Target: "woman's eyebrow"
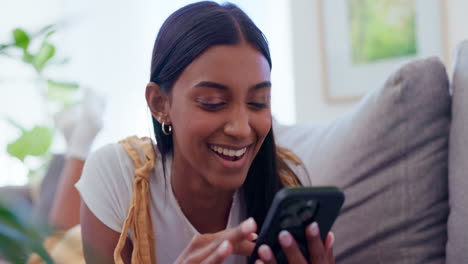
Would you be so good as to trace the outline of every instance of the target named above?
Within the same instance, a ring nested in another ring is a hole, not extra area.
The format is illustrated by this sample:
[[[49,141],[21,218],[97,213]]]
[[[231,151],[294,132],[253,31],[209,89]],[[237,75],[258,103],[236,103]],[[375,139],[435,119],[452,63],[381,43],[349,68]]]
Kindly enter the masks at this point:
[[[270,81],[265,81],[263,82],[262,82],[251,87],[249,90],[255,90],[263,88],[271,88],[272,85]]]
[[[193,87],[209,87],[224,91],[228,90],[228,86],[221,84],[213,82],[207,81],[203,81],[198,83]]]
[[[202,81],[198,83],[193,87],[209,87],[224,91],[228,90],[229,88],[228,86],[214,82],[206,81]],[[262,82],[252,86],[249,90],[255,90],[263,88],[270,88],[271,86],[271,82],[269,81],[266,81]]]

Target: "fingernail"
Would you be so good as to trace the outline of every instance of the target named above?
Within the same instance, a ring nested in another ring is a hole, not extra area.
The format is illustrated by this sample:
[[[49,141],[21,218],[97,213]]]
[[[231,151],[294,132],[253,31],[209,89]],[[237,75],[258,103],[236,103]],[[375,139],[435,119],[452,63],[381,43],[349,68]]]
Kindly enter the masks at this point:
[[[309,226],[309,230],[310,232],[313,236],[317,236],[319,234],[319,230],[318,226],[316,222],[314,222]]]
[[[261,245],[258,250],[259,254],[263,259],[267,261],[271,260],[272,256],[272,254],[269,248],[265,245]]]
[[[256,233],[252,233],[251,236],[251,240],[254,241],[258,239],[258,234]]]
[[[258,259],[259,260],[256,260],[255,264],[264,264],[264,262],[263,261]]]
[[[335,241],[335,236],[333,232],[329,232],[330,240],[328,247],[328,249],[332,247]]]
[[[227,254],[228,249],[229,245],[229,243],[226,239],[225,242],[224,240],[218,248],[218,251],[219,255],[223,255]]]
[[[284,246],[289,247],[292,243],[292,238],[291,234],[287,231],[281,231],[279,235],[279,239],[281,244]]]
[[[255,222],[253,218],[251,217],[250,217],[241,224],[241,229],[244,234],[247,234],[253,232],[255,228]]]

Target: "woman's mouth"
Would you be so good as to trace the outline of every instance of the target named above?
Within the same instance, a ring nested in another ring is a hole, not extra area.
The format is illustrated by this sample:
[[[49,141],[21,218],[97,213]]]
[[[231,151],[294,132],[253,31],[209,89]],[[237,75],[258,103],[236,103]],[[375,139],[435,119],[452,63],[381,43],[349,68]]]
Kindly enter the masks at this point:
[[[229,161],[236,161],[240,160],[244,156],[247,151],[248,147],[238,148],[236,149],[232,148],[228,148],[215,145],[209,145],[210,149],[216,154],[223,159]]]

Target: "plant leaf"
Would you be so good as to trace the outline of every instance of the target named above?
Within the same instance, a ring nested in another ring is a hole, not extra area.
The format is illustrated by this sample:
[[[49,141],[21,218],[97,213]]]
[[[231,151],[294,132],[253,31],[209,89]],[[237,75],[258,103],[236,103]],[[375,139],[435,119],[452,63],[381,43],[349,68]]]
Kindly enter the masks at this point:
[[[34,55],[33,55],[26,50],[24,50],[23,55],[23,61],[26,63],[32,64],[34,59]]]
[[[18,123],[12,119],[7,117],[6,120],[9,124],[22,131],[25,131],[26,129]]]
[[[14,212],[8,207],[0,203],[0,255],[1,255],[14,263],[25,263],[30,252],[35,252],[41,256],[47,263],[53,263],[53,261],[45,250],[42,245],[42,239],[38,232],[34,228],[34,227],[28,224],[20,218],[16,216]]]
[[[10,262],[6,262],[8,263],[25,263],[26,261],[26,254],[22,249],[23,246],[18,242],[14,240],[13,240],[7,235],[2,234],[2,232],[0,232],[0,257]]]
[[[21,221],[17,217],[11,210],[2,204],[0,204],[0,223],[3,225],[7,225],[11,227],[19,228],[20,226]]]
[[[33,252],[38,254],[47,264],[54,264],[53,260],[42,245],[42,239],[29,237],[17,230],[3,226],[0,222],[0,256],[1,256],[12,263],[26,263],[29,255]]]
[[[55,26],[57,25],[53,24],[48,24],[50,25],[45,26],[39,30],[39,34],[42,34],[47,33],[48,35],[48,32],[53,31],[55,32]]]
[[[68,106],[73,104],[74,102],[73,95],[75,91],[79,88],[79,84],[78,83],[68,82],[62,82],[50,80],[47,80],[48,84],[47,97],[50,100],[62,103],[64,106]]]
[[[48,31],[45,36],[45,40],[46,39],[53,35],[56,31],[57,30],[53,29],[49,31]]]
[[[63,82],[51,80],[49,80],[51,79],[47,80],[49,88],[53,88],[71,90],[73,91],[80,87],[78,83],[70,82]]]
[[[23,161],[25,157],[29,155],[34,156],[41,156],[47,153],[49,149],[52,142],[53,136],[53,130],[50,128],[42,126],[36,126],[30,130],[24,130],[19,138],[7,146],[7,152],[11,155]]]
[[[30,38],[28,34],[23,30],[19,28],[17,28],[13,30],[12,34],[15,42],[14,45],[23,49],[23,50],[27,50],[28,47],[30,42]]]
[[[35,55],[32,61],[33,66],[35,67],[37,71],[41,72],[43,69],[48,60],[50,60],[55,54],[55,47],[51,44],[46,41],[44,41],[41,46],[39,50]]]
[[[0,44],[0,53],[3,54],[7,55],[9,54],[5,51],[3,50],[6,49],[10,46],[5,44]]]

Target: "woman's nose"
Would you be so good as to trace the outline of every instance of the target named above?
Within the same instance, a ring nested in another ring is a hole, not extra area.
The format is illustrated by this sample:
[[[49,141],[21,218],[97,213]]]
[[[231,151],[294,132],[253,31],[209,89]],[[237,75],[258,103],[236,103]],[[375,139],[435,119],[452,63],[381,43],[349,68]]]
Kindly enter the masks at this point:
[[[239,109],[234,109],[230,114],[228,119],[225,125],[224,130],[225,134],[240,139],[250,136],[252,130],[250,125],[248,111],[247,109],[237,108]]]

